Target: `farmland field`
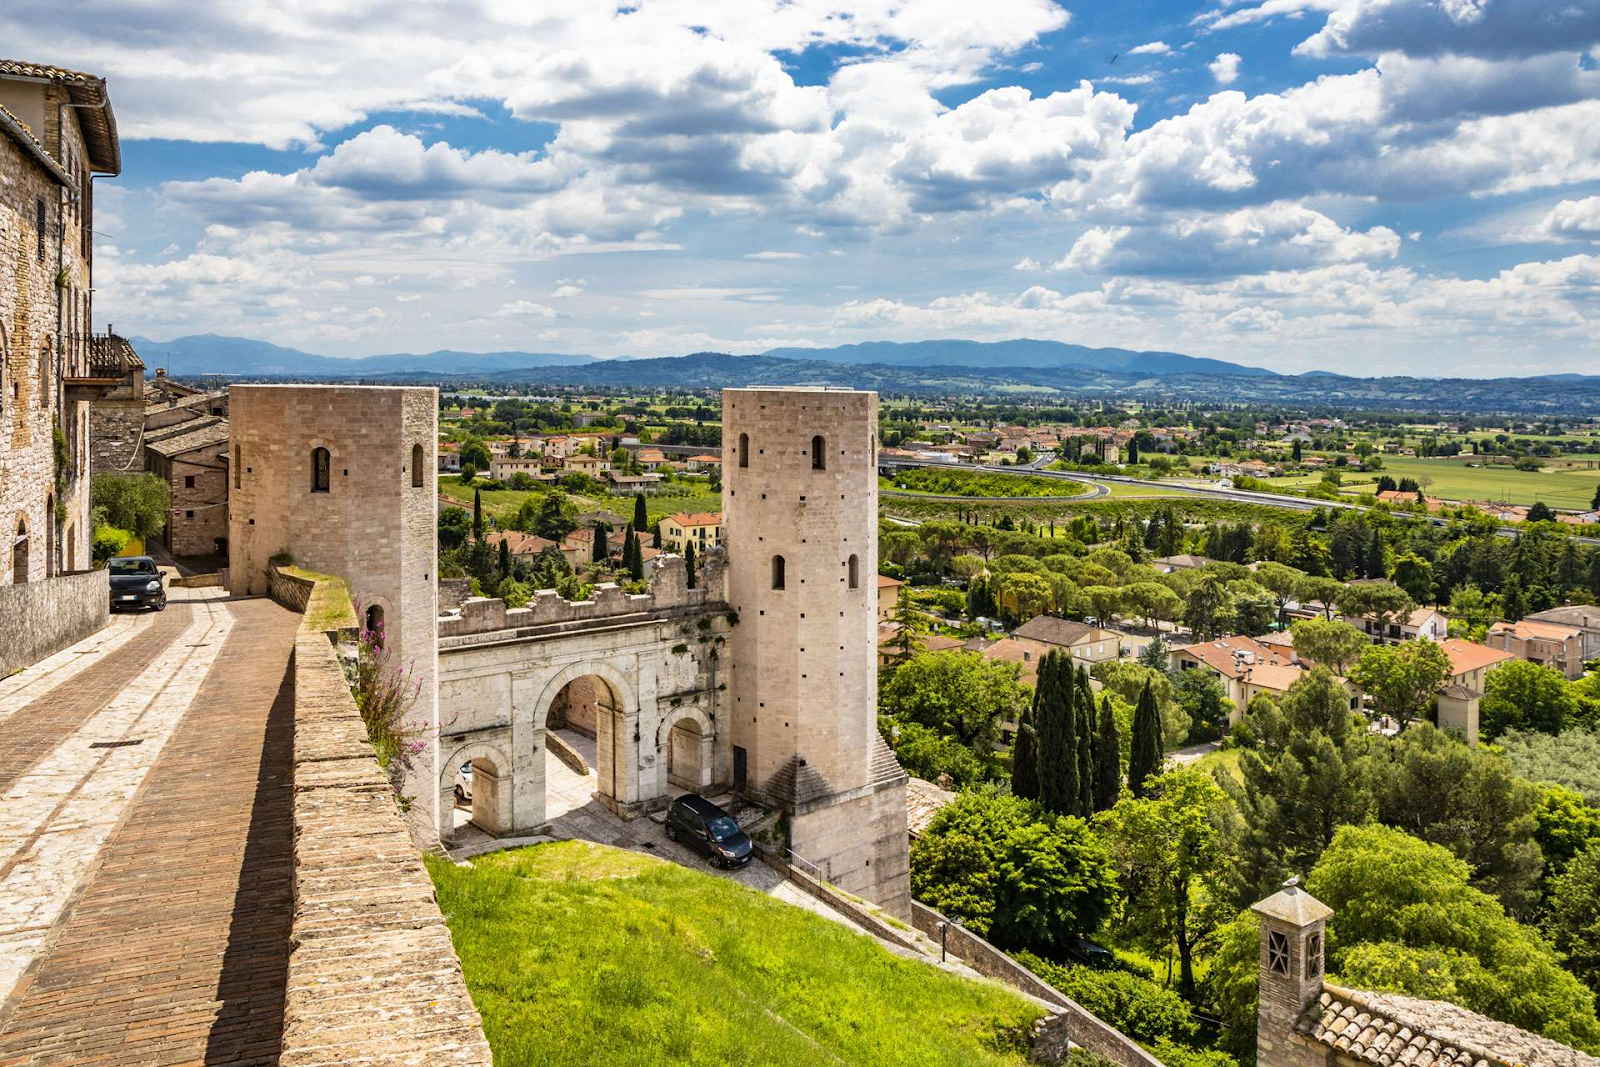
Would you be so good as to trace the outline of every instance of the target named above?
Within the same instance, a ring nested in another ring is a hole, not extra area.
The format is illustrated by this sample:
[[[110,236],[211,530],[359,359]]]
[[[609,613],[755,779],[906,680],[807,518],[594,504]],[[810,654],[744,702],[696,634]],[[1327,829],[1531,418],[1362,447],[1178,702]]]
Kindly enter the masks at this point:
[[[1398,481],[1403,478],[1432,479],[1425,489],[1429,495],[1454,500],[1493,500],[1528,505],[1540,500],[1553,507],[1567,509],[1587,509],[1600,482],[1600,470],[1576,468],[1543,470],[1538,472],[1519,471],[1509,466],[1469,467],[1459,461],[1385,455],[1381,472]],[[1360,475],[1368,490],[1375,475]],[[1357,483],[1355,476],[1346,478],[1346,487]]]

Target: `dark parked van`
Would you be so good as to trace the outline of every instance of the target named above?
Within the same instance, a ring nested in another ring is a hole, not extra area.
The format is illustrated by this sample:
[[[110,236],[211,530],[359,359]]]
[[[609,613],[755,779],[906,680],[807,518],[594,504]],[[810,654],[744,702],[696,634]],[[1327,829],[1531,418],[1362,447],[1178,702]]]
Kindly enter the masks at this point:
[[[734,819],[717,805],[697,795],[687,794],[674,799],[668,810],[665,827],[668,837],[706,855],[714,865],[727,868],[739,867],[749,862],[752,856],[752,843]]]

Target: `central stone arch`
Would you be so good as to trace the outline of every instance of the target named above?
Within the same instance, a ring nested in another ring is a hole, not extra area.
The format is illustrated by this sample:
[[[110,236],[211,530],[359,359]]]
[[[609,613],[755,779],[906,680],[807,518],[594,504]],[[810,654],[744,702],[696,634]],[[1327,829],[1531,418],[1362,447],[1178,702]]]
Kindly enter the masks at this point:
[[[638,738],[641,706],[637,679],[606,660],[587,659],[567,664],[545,681],[532,707],[530,720],[524,730],[531,748],[528,766],[536,774],[541,821],[544,815],[544,764],[542,756],[552,711],[559,709],[571,716],[572,706],[567,699],[575,686],[587,684],[594,701],[586,709],[590,717],[577,722],[579,731],[593,733],[596,757],[592,771],[596,779],[596,800],[619,814],[632,814],[640,803],[638,759]]]

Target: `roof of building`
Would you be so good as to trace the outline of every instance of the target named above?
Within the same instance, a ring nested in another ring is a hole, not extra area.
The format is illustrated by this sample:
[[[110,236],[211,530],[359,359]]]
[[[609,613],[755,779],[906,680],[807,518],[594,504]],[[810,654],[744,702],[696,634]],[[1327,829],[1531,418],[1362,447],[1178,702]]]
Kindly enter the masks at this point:
[[[1250,910],[1264,916],[1282,921],[1298,927],[1303,927],[1328,918],[1333,914],[1333,909],[1317,899],[1300,887],[1298,876],[1287,881],[1280,891],[1252,906]]]
[[[693,462],[707,462],[722,463],[721,457],[717,455],[703,454],[688,457],[688,461]]]
[[[1183,568],[1197,568],[1216,561],[1203,555],[1187,554],[1177,554],[1175,555],[1155,558],[1151,562],[1156,565],[1165,564],[1172,567]]]
[[[513,555],[531,554],[536,555],[548,547],[561,548],[557,543],[548,539],[516,530],[495,530],[486,537],[488,543],[497,547],[502,542],[508,543],[508,551]]]
[[[1440,688],[1438,692],[1440,696],[1458,700],[1467,700],[1479,698],[1480,694],[1463,684],[1450,684]]]
[[[120,148],[115,117],[107,93],[105,80],[92,74],[23,61],[0,59],[0,78],[45,79],[65,87],[76,109],[91,164],[99,173],[118,174],[121,169]]]
[[[1302,667],[1272,663],[1257,663],[1246,668],[1244,680],[1250,684],[1276,692],[1285,692],[1307,673]]]
[[[879,574],[877,577],[877,587],[880,589],[892,587],[898,587],[906,584],[902,581],[885,575]]]
[[[935,783],[911,776],[907,784],[906,794],[907,816],[907,829],[910,836],[916,837],[925,831],[939,810],[956,800],[959,794],[942,788]]]
[[[184,422],[172,427],[146,434],[144,444],[147,450],[169,457],[203,448],[227,444],[230,434],[228,420],[218,415]]]
[[[1584,629],[1600,629],[1600,607],[1589,605],[1572,605],[1553,608],[1524,616],[1524,622],[1528,619],[1578,627]]]
[[[1452,676],[1457,676],[1496,664],[1512,658],[1510,653],[1484,645],[1457,638],[1448,638],[1438,643],[1450,661]]]
[[[667,517],[682,527],[690,527],[722,525],[722,513],[703,512],[705,513],[675,513]]]
[[[94,336],[91,341],[89,365],[92,371],[99,372],[125,373],[129,369],[144,370],[145,364],[126,339],[114,334],[109,334],[102,336]]]
[[[1031,650],[1021,643],[1011,638],[1005,638],[988,645],[982,649],[981,654],[987,660],[1017,663],[1021,668],[1021,680],[1033,683],[1037,680],[1038,660]]]
[[[71,176],[52,158],[27,124],[3,106],[0,106],[0,130],[14,141],[43,169],[61,185],[72,186]]]
[[[1550,1039],[1445,1002],[1426,1000],[1396,994],[1366,992],[1325,984],[1323,994],[1301,1014],[1295,1031],[1344,1055],[1379,1067],[1600,1067],[1599,1059]]]
[[[1088,638],[1095,628],[1084,622],[1069,620],[1047,615],[1039,615],[1018,627],[1012,633],[1013,637],[1066,647],[1076,645]]]
[[[1241,635],[1226,637],[1207,642],[1197,642],[1182,648],[1183,653],[1201,661],[1228,678],[1239,678],[1247,668],[1266,665],[1292,666],[1282,649],[1270,647],[1250,637]],[[1253,655],[1254,663],[1245,663],[1237,653]]]
[[[1516,622],[1502,621],[1496,622],[1489,630],[1490,634],[1509,633],[1520,639],[1532,638],[1545,640],[1562,641],[1581,636],[1581,631],[1574,627],[1551,622],[1524,618]]]

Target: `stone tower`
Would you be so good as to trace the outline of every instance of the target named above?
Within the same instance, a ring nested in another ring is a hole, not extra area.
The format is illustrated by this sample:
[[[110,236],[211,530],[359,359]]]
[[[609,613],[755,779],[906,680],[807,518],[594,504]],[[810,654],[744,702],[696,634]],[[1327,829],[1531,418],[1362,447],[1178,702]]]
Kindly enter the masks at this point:
[[[438,398],[435,388],[290,385],[237,385],[230,387],[230,590],[235,596],[267,594],[271,558],[283,552],[307,570],[343,577],[370,625],[383,627],[392,664],[407,667],[419,690],[409,721],[433,727],[437,722],[436,444]],[[438,803],[438,730],[430,729],[422,739],[425,749],[413,757],[413,778],[405,790],[438,829],[449,815]]]
[[[910,911],[904,773],[876,730],[877,394],[869,392],[817,389],[752,388],[723,391],[724,533],[728,559],[728,601],[740,618],[730,637],[730,715],[735,788],[786,813],[795,864],[903,916]]]
[[[1294,1028],[1302,1012],[1323,993],[1324,974],[1325,922],[1334,911],[1299,887],[1299,878],[1290,878],[1281,891],[1251,907],[1260,919],[1259,993],[1257,1053],[1258,1067],[1323,1067],[1326,1061],[1325,1051],[1297,1039]]]

